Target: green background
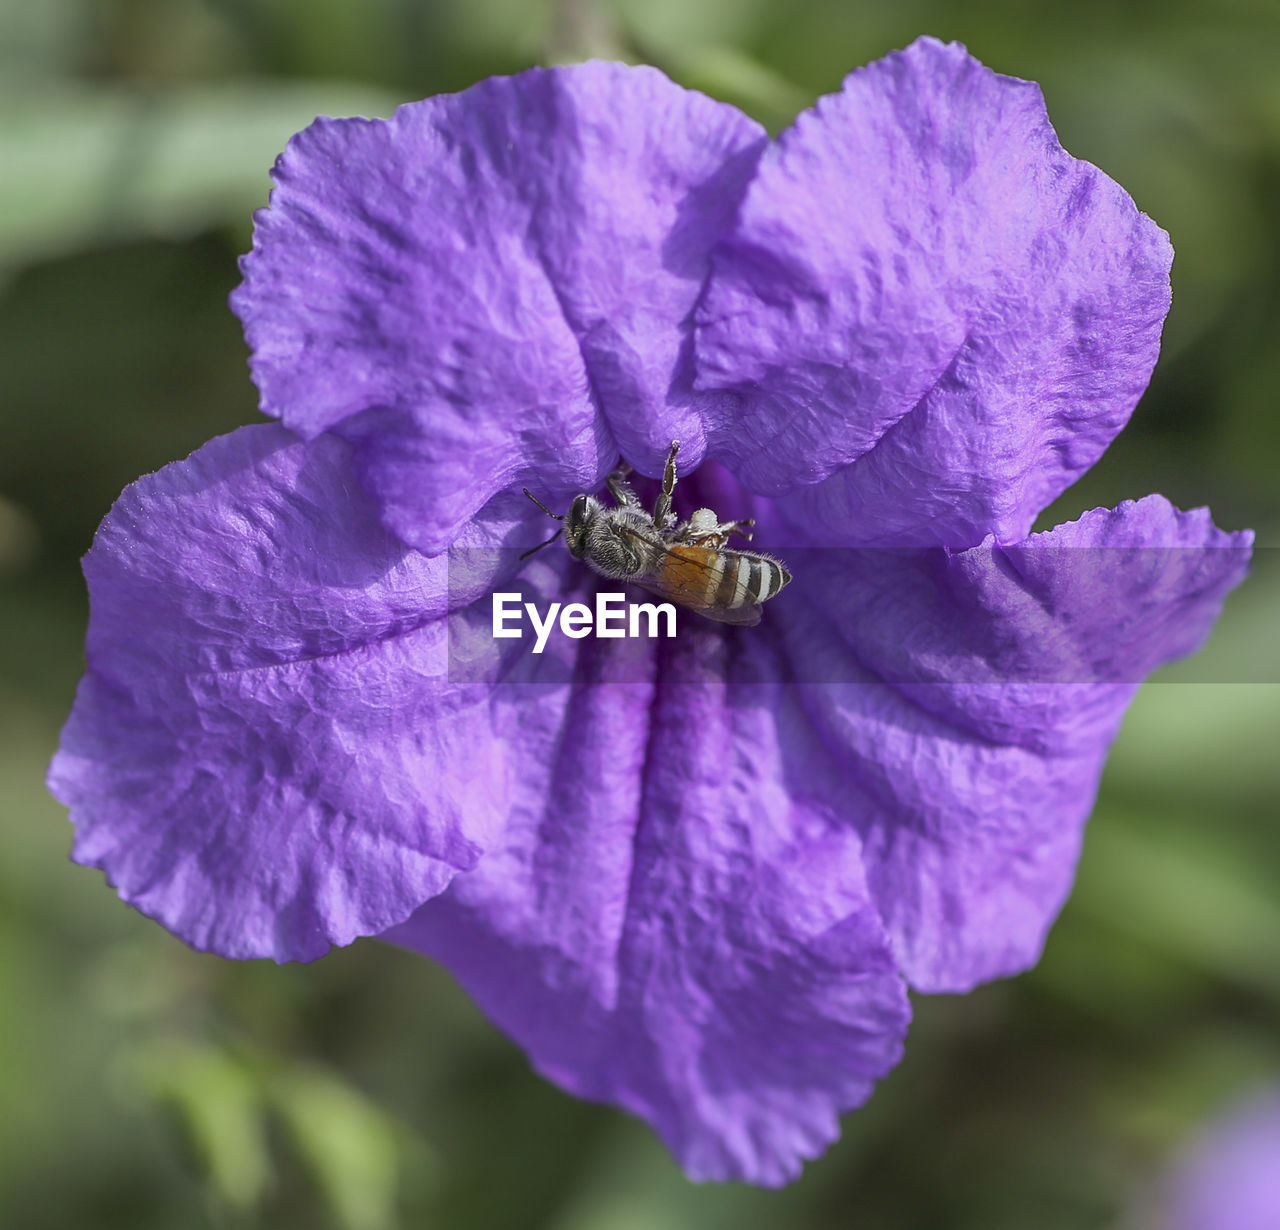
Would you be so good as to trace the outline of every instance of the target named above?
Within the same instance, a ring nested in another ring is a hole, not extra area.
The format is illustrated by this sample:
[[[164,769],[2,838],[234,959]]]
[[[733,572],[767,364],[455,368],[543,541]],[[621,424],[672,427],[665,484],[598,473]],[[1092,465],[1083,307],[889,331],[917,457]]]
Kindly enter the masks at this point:
[[[1209,1116],[1280,1071],[1280,654],[1276,642],[1280,571],[1268,560],[1280,531],[1280,8],[1271,3],[958,3],[941,0],[617,0],[613,3],[379,0],[0,0],[0,1077],[0,1222],[17,1227],[651,1230],[824,1227],[1050,1230],[1143,1224],[1150,1185]],[[76,560],[124,484],[257,415],[238,326],[225,305],[274,154],[317,113],[386,115],[398,103],[541,62],[601,54],[648,61],[779,126],[853,68],[924,33],[961,40],[994,69],[1041,81],[1063,144],[1121,181],[1175,242],[1174,305],[1157,374],[1129,429],[1043,523],[1158,489],[1185,507],[1209,503],[1224,528],[1256,527],[1261,562],[1199,659],[1167,670],[1135,702],[1108,769],[1076,889],[1036,971],[965,997],[920,998],[905,1059],[863,1110],[846,1117],[843,1141],[783,1192],[687,1183],[645,1127],[610,1109],[580,1104],[540,1080],[437,967],[369,941],[304,968],[199,956],[117,901],[98,873],[69,865],[65,812],[43,793],[42,776],[79,673],[86,607]]]

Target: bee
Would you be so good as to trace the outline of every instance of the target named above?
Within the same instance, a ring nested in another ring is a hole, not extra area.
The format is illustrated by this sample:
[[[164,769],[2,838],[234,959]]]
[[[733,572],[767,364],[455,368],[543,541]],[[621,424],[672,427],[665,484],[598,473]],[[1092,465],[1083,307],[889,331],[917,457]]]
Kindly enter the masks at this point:
[[[563,531],[570,555],[606,578],[634,583],[710,619],[729,624],[749,626],[760,623],[762,605],[792,580],[783,563],[759,552],[727,548],[727,542],[734,534],[750,541],[754,519],[721,522],[717,513],[707,508],[698,509],[684,522],[677,521],[672,509],[679,441],[673,441],[665,463],[661,491],[650,514],[626,480],[632,468],[624,463],[605,482],[615,503],[613,507],[586,493],[576,494],[566,514],[556,515],[525,488],[523,493],[550,517],[564,524],[551,538],[526,552],[522,559],[553,543]]]

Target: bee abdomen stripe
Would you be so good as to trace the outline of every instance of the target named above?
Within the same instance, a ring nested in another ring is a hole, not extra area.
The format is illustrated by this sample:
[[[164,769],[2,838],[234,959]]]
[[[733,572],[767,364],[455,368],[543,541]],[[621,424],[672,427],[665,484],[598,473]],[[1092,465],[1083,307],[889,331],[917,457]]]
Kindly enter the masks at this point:
[[[731,606],[737,586],[739,560],[732,555],[720,554],[717,561],[718,571],[718,583],[714,591],[709,594],[709,605],[714,608],[726,609]]]
[[[766,559],[756,561],[759,572],[754,601],[760,603],[774,596],[782,587],[782,569],[776,562]]]
[[[720,592],[724,585],[724,575],[730,571],[726,566],[726,560],[722,554],[716,553],[713,557],[712,567],[708,571],[706,585],[703,596],[704,603],[709,606],[715,606]]]
[[[734,566],[732,570],[735,584],[731,597],[725,605],[729,608],[738,608],[751,603],[752,584],[754,579],[753,568],[753,562],[747,555],[739,555],[733,560]]]

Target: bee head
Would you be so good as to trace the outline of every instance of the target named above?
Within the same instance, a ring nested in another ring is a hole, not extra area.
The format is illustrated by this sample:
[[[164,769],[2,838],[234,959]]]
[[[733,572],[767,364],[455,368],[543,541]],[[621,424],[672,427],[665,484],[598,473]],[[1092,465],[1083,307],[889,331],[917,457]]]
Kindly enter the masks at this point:
[[[591,522],[601,507],[600,502],[594,498],[584,493],[577,494],[564,518],[564,529],[566,545],[571,555],[577,559],[583,558],[586,552],[586,541]]]

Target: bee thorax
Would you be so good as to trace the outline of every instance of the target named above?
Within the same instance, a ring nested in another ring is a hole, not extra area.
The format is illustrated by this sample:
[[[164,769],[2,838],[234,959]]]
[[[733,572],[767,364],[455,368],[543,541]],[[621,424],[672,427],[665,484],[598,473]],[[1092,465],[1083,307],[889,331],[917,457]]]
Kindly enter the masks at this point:
[[[626,580],[651,574],[661,550],[660,539],[646,514],[633,514],[627,509],[607,509],[591,526],[587,535],[583,559],[597,572],[609,578]]]

